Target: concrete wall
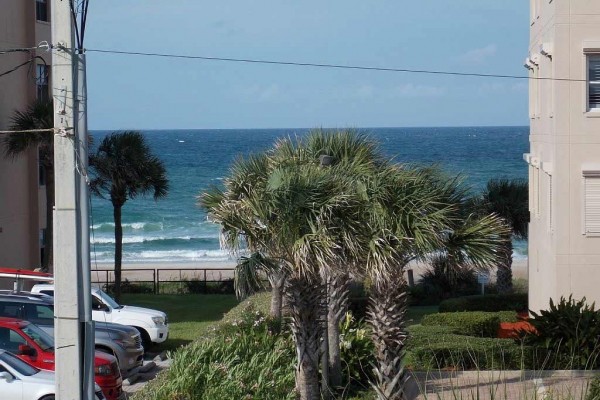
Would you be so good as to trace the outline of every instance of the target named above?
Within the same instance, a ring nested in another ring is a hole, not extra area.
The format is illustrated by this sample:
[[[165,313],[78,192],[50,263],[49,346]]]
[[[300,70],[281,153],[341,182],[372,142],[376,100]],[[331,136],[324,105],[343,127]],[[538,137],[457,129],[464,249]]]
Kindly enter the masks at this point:
[[[600,292],[597,288],[600,281],[600,237],[583,234],[583,167],[594,166],[600,172],[600,111],[587,111],[587,69],[586,48],[595,47],[600,55],[600,0],[573,0],[567,1],[531,0],[532,18],[529,56],[537,65],[529,75],[572,81],[532,81],[530,85],[530,202],[531,220],[529,232],[529,262],[530,308],[537,310],[546,308],[550,298],[557,299],[571,294],[579,298],[584,296],[591,302],[600,303]],[[552,58],[539,54],[542,43],[552,50]]]
[[[45,196],[44,187],[38,185],[38,156],[35,148],[16,158],[7,158],[4,153],[5,148],[2,142],[5,136],[0,134],[0,266],[26,268],[35,268],[40,266],[40,244],[39,240],[40,230],[45,227]],[[50,41],[50,23],[36,21],[34,0],[0,0],[0,49],[33,47],[43,40]],[[12,73],[0,78],[0,130],[8,130],[11,124],[10,119],[15,110],[22,110],[36,98],[35,81],[35,65],[23,67]],[[0,54],[0,72],[6,71],[30,59],[31,55],[27,53]],[[51,55],[43,51],[35,51],[31,54],[44,57],[47,63],[51,65]]]

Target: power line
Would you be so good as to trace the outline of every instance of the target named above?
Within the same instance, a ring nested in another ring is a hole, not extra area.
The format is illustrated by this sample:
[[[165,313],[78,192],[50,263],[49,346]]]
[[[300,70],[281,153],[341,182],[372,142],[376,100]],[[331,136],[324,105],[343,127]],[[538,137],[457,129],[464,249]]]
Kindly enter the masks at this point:
[[[33,61],[33,59],[31,59],[18,65],[11,69],[4,72],[0,73],[0,77],[4,76],[16,71],[22,67],[27,65]]]
[[[276,65],[290,66],[341,69],[358,70],[384,72],[408,73],[470,77],[512,79],[529,80],[543,80],[573,82],[587,82],[586,80],[578,79],[523,76],[519,75],[501,74],[471,73],[452,71],[417,69],[385,67],[381,67],[360,65],[336,64],[323,63],[301,62],[259,59],[236,58],[222,57],[214,57],[195,55],[187,55],[164,53],[143,52],[100,49],[87,49],[86,47],[85,52],[92,52],[108,54],[127,55],[182,59],[213,61]]]

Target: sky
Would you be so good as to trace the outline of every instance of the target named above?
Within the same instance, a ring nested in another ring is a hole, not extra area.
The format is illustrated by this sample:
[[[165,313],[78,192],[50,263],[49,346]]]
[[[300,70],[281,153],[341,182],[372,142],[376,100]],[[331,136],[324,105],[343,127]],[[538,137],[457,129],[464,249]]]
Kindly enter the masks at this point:
[[[104,0],[90,2],[84,47],[93,49],[164,53],[201,56],[418,69],[526,76],[523,61],[527,55],[529,36],[529,5],[522,0],[246,0]],[[191,129],[266,128],[457,126],[528,125],[527,80],[515,80],[251,64],[104,54],[88,52],[88,100],[90,129]]]

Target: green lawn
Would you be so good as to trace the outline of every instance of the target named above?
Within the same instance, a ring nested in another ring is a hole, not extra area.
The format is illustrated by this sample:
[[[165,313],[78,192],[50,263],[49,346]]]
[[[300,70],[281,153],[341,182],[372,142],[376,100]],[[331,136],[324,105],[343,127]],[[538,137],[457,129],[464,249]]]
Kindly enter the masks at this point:
[[[151,308],[167,312],[170,328],[169,339],[164,343],[152,347],[150,351],[155,352],[165,350],[172,350],[180,346],[187,344],[202,335],[205,329],[221,319],[225,313],[238,304],[234,295],[222,295],[212,294],[208,295],[196,294],[155,295],[147,294],[124,294],[122,304]],[[420,324],[424,315],[438,312],[438,306],[419,306],[409,308],[407,312],[408,325]]]
[[[124,294],[122,298],[122,304],[151,308],[167,313],[170,327],[169,339],[165,342],[150,349],[152,351],[172,350],[188,343],[200,336],[203,330],[215,322],[220,320],[226,312],[239,303],[233,295],[220,295],[214,294],[208,295],[196,294],[160,295],[138,294]]]
[[[435,305],[436,306],[414,306],[408,308],[406,316],[408,321],[408,325],[416,325],[421,323],[422,318],[426,315],[439,312],[438,311],[439,306]]]

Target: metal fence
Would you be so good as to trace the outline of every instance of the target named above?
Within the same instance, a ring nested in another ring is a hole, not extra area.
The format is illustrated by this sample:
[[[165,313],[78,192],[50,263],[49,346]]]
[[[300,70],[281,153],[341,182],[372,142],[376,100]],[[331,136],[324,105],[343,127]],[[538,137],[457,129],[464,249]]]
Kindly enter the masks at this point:
[[[207,268],[133,268],[122,269],[121,278],[122,293],[145,293],[164,294],[187,293],[234,293],[233,283],[234,269],[230,268],[217,269]],[[114,270],[101,270],[91,270],[91,279],[92,283],[110,291],[114,284]]]

